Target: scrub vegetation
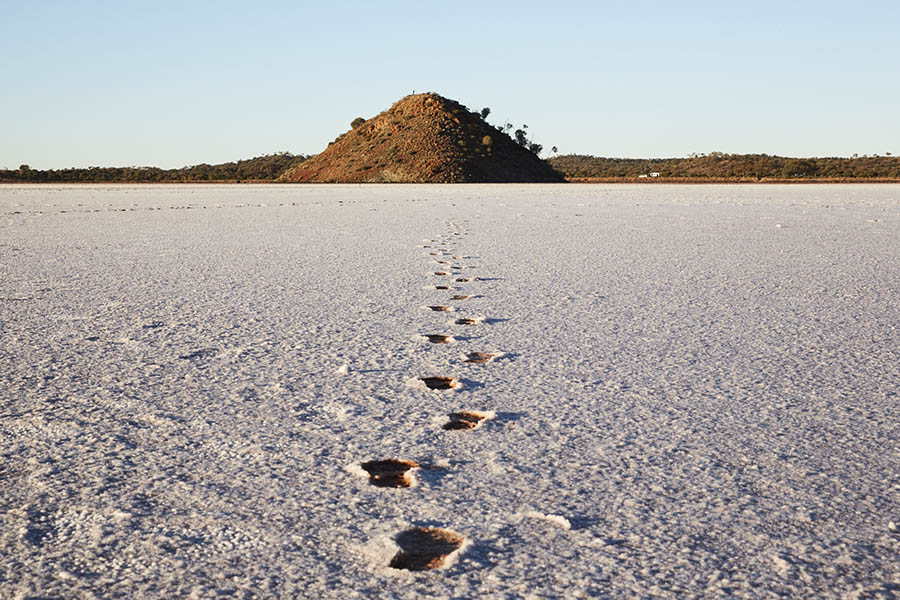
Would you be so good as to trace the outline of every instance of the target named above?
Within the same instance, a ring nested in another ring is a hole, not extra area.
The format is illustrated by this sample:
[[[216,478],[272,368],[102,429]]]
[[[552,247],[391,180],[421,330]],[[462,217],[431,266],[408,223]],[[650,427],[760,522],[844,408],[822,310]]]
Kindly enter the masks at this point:
[[[738,180],[782,179],[791,180],[826,179],[900,179],[900,157],[886,156],[857,156],[849,158],[830,157],[824,158],[794,158],[760,154],[730,154],[719,152],[713,152],[706,154],[696,154],[686,158],[644,159],[611,158],[582,155],[565,155],[548,159],[550,164],[569,178],[592,178],[631,179],[657,172],[660,178],[708,178]]]
[[[213,165],[202,164],[173,169],[140,166],[71,168],[55,170],[37,170],[24,163],[17,169],[0,170],[0,182],[59,183],[99,182],[118,183],[202,182],[215,181],[219,182],[272,181],[285,171],[304,161],[307,157],[301,154],[296,155],[288,152],[280,152],[244,160]]]

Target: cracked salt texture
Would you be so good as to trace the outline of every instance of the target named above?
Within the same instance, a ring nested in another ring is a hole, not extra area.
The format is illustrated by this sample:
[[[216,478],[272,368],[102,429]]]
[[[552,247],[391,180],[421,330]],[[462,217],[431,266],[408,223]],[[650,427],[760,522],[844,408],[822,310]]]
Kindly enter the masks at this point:
[[[900,585],[900,431],[896,409],[900,379],[900,243],[900,195],[896,186],[83,186],[0,186],[0,597],[382,597],[891,597]],[[440,527],[465,538],[466,549],[438,571],[419,573],[389,568],[401,531]],[[492,316],[481,327],[463,327],[420,307],[442,303],[448,292],[422,288],[436,283],[423,235],[453,256],[476,257],[457,317]],[[440,456],[442,470],[420,470],[415,488],[375,487],[347,466],[378,458]],[[441,429],[450,411],[494,412],[490,425],[460,433]],[[463,388],[448,394],[406,384],[431,373],[460,378]],[[511,356],[484,368],[461,364],[459,354],[500,347]],[[454,344],[423,344],[422,334],[453,333]]]

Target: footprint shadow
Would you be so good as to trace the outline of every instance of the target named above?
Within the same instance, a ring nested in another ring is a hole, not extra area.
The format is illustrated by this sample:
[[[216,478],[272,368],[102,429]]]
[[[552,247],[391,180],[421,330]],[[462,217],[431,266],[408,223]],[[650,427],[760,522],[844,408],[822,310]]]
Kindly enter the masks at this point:
[[[449,467],[438,467],[423,463],[417,473],[418,479],[424,484],[431,486],[436,486],[440,484],[442,479],[452,474],[453,466]],[[463,463],[456,462],[454,466],[458,465]]]
[[[452,337],[455,342],[468,342],[479,339],[481,338],[478,336],[470,336],[464,335],[452,334]]]
[[[485,388],[485,383],[465,378],[459,378],[459,382],[463,384],[462,390],[466,391],[470,391]]]
[[[584,516],[568,516],[566,517],[570,524],[572,530],[576,530],[587,529],[604,521],[598,517]],[[604,540],[608,545],[622,545],[625,540],[618,540],[611,538]]]
[[[474,564],[478,570],[489,569],[499,564],[501,557],[508,557],[503,560],[509,560],[513,555],[513,549],[507,544],[500,546],[492,544],[488,541],[484,540],[472,541],[467,547],[465,553],[466,562]],[[463,567],[457,563],[451,567],[450,572]]]
[[[183,355],[179,356],[179,359],[184,360],[189,360],[195,362],[200,362],[213,357],[217,355],[220,351],[218,348],[212,347],[205,347]]]
[[[525,412],[498,412],[494,418],[490,420],[495,423],[509,423],[518,421],[528,414]]]
[[[508,318],[485,318],[482,322],[482,323],[490,325],[501,323],[505,323],[511,320]]]

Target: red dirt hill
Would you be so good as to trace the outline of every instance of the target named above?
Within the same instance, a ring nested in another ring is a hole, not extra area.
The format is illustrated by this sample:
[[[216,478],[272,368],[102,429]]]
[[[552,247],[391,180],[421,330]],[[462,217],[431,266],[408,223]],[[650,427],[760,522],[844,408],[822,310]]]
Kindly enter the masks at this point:
[[[321,153],[286,171],[278,180],[287,182],[357,183],[364,182],[440,183],[561,182],[565,178],[545,162],[459,103],[432,93],[409,95],[397,102],[388,110],[370,119],[341,135]]]

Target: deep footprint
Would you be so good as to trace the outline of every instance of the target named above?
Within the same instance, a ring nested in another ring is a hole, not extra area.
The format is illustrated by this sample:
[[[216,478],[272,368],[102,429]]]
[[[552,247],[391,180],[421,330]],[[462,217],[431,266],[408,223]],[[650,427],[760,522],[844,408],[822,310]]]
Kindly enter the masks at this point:
[[[435,390],[447,390],[456,388],[460,386],[460,384],[457,379],[449,377],[423,377],[419,379],[425,384],[428,389]]]
[[[380,487],[393,487],[397,488],[410,487],[412,480],[410,471],[415,468],[419,468],[419,464],[413,461],[396,460],[391,459],[387,460],[369,461],[361,464],[362,468],[369,473],[369,480],[371,484]]]
[[[445,430],[466,430],[475,428],[486,418],[483,415],[467,411],[462,411],[449,414],[450,420],[441,427]]]
[[[451,310],[451,307],[445,306],[429,306],[428,308],[433,311],[440,312],[446,312]]]
[[[455,295],[451,297],[451,300],[465,300],[470,298],[472,296],[468,295]]]
[[[477,325],[477,320],[470,318],[460,318],[455,321],[455,324],[460,325]]]
[[[452,339],[450,335],[434,334],[426,334],[425,336],[430,343],[441,344],[449,343]]]
[[[439,276],[445,276],[449,273],[441,271],[436,271],[438,272],[434,272],[434,275]]]
[[[456,282],[467,283],[465,282],[470,282],[474,280],[474,278],[469,278],[461,277],[463,278],[458,278],[457,277]]]
[[[465,362],[469,363],[484,364],[492,361],[492,360],[499,355],[492,353],[476,352],[472,352],[467,355],[467,358]]]
[[[389,564],[390,568],[417,571],[431,570],[439,568],[445,564],[447,558],[462,547],[464,540],[462,536],[452,531],[436,528],[415,527],[399,534],[396,538],[396,542],[400,549]]]
[[[435,291],[436,290],[450,290],[450,288],[449,286],[441,285],[438,285],[434,286]]]

